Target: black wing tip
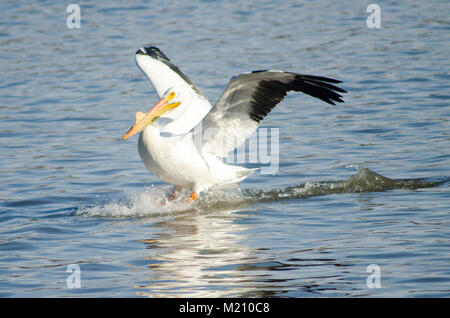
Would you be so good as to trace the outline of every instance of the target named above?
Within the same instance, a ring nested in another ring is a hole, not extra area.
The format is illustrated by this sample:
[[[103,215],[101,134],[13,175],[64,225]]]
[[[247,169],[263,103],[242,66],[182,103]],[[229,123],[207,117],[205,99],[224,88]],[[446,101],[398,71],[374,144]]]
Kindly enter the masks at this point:
[[[295,79],[292,83],[293,85],[293,90],[299,90],[307,94],[320,99],[331,105],[335,105],[335,102],[344,103],[343,96],[338,93],[347,93],[347,91],[330,83],[336,84],[338,83],[342,83],[342,81],[335,79],[327,77],[310,75],[296,74]]]
[[[170,60],[158,47],[150,45],[147,45],[141,48],[136,51],[136,55],[146,55],[150,57],[158,60],[163,61],[169,62]]]
[[[324,82],[334,83],[339,84],[337,83],[342,83],[342,81],[333,78],[321,76],[310,75],[300,74],[295,74],[298,76],[302,77],[306,79],[309,79]]]
[[[338,84],[343,82],[343,81],[329,77],[312,75],[294,73],[292,72],[274,71],[265,69],[263,70],[256,70],[251,72],[251,73],[274,72],[287,74],[291,74],[294,78],[296,80],[308,81],[315,84],[315,85],[320,84],[320,86],[323,86],[334,91],[342,93],[347,93],[347,91],[341,88],[334,85],[328,83]]]
[[[327,100],[323,99],[321,100],[323,100],[330,104],[335,105],[335,102],[342,103],[344,103],[343,96],[335,92],[330,92],[330,96],[328,96]]]
[[[340,97],[336,97],[328,99],[322,99],[322,98],[320,99],[331,105],[336,105],[335,102],[344,103],[344,100],[342,100],[342,96],[338,96]]]
[[[341,81],[331,78],[319,76],[308,75],[304,75],[293,73],[287,73],[292,76],[288,82],[283,82],[274,78],[262,80],[258,83],[258,87],[252,97],[252,101],[248,111],[251,118],[259,124],[265,117],[286,95],[288,91],[300,91],[317,98],[331,105],[344,102],[343,97],[338,93],[346,93],[345,90],[329,83],[341,83]],[[268,70],[257,70],[250,73],[258,73],[265,72]]]

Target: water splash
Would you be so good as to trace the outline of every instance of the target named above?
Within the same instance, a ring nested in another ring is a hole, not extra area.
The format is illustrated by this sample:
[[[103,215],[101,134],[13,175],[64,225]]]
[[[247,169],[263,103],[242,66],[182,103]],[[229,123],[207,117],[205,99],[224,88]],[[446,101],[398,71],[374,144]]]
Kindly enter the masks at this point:
[[[359,167],[357,173],[344,180],[339,180],[331,182],[317,182],[266,190],[245,189],[241,190],[238,186],[233,186],[214,188],[202,194],[197,201],[185,201],[189,196],[188,191],[180,192],[175,200],[167,200],[170,186],[152,187],[146,188],[143,192],[133,193],[124,200],[115,202],[79,207],[76,214],[94,217],[108,217],[112,218],[131,217],[144,217],[183,213],[195,211],[202,212],[213,210],[230,209],[242,207],[252,203],[307,198],[313,196],[344,193],[377,192],[398,189],[411,190],[434,187],[449,180],[439,181],[433,181],[421,179],[404,179],[396,180],[387,178],[368,169]]]
[[[265,191],[248,190],[243,192],[251,196],[256,197],[260,200],[267,201],[286,199],[306,198],[313,196],[333,194],[346,193],[375,192],[397,189],[411,190],[434,187],[442,183],[444,181],[429,181],[422,179],[404,179],[396,180],[388,178],[374,172],[367,168],[358,167],[358,171],[355,175],[351,176],[346,180],[339,180],[331,182],[325,182],[309,183]]]

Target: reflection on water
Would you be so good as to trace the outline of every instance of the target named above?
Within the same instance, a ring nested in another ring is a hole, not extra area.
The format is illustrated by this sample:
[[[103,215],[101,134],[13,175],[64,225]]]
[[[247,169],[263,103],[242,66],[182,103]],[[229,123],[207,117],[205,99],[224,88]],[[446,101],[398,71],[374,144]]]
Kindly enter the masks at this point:
[[[319,252],[320,256],[310,258],[311,249],[297,250],[286,260],[263,257],[265,249],[249,247],[245,242],[249,240],[247,232],[251,229],[251,223],[246,224],[246,219],[250,216],[243,214],[237,215],[233,209],[217,213],[176,215],[173,219],[155,223],[155,227],[161,229],[162,233],[139,242],[144,243],[148,271],[141,271],[142,279],[152,283],[135,285],[137,296],[158,297],[265,297],[280,296],[291,291],[297,295],[306,296],[325,294],[350,295],[351,281],[347,282],[352,264],[345,261],[331,258],[326,250]],[[285,271],[290,273],[285,275],[280,274]]]
[[[243,223],[239,222],[240,217],[234,214],[232,209],[228,211],[221,211],[220,215],[200,214],[177,215],[172,219],[156,223],[155,226],[163,229],[162,233],[142,241],[147,249],[150,272],[144,274],[152,276],[150,285],[136,286],[142,290],[136,294],[154,297],[168,296],[173,297],[179,296],[186,297],[208,297],[237,296],[254,291],[254,281],[257,277],[252,278],[247,275],[242,275],[239,270],[239,265],[251,262],[257,262],[257,256],[245,243],[246,236],[241,233],[249,228]]]

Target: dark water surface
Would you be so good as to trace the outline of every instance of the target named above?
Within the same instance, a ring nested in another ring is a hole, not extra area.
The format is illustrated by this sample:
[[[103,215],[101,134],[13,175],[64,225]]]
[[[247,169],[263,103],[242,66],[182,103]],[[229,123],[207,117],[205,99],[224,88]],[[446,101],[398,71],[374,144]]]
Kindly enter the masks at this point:
[[[331,297],[335,296],[450,297],[450,92],[449,81],[450,5],[448,1],[422,1],[381,2],[381,29],[369,29],[366,24],[368,1],[275,2],[157,1],[132,3],[116,0],[105,2],[81,2],[81,29],[69,29],[66,24],[68,2],[46,1],[22,1],[0,4],[0,297],[83,296],[216,297],[220,296]],[[120,139],[132,123],[135,111],[145,111],[157,101],[157,95],[134,63],[134,51],[147,43],[160,47],[214,103],[233,74],[260,69],[278,69],[341,79],[347,92],[344,104],[333,106],[300,94],[291,94],[265,120],[262,127],[279,129],[279,167],[275,174],[255,174],[235,188],[217,189],[205,194],[194,204],[186,204],[183,199],[167,203],[165,199],[171,188],[146,171],[137,153],[137,137],[124,142]],[[380,288],[369,288],[367,267],[373,263],[380,269]],[[69,264],[79,265],[81,288],[68,288]]]

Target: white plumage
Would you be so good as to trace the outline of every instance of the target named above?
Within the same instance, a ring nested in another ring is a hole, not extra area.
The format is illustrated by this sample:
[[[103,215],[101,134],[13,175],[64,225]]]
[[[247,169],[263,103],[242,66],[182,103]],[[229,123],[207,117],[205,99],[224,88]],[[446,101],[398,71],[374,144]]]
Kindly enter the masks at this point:
[[[330,78],[277,71],[256,71],[234,76],[213,108],[193,82],[185,75],[156,47],[140,48],[136,53],[136,63],[153,85],[161,100],[145,114],[137,112],[135,123],[123,137],[125,139],[141,131],[138,143],[139,154],[146,167],[160,179],[176,186],[189,188],[192,192],[191,198],[195,200],[198,194],[214,185],[240,182],[255,170],[223,163],[218,157],[226,157],[228,153],[237,147],[256,130],[260,122],[284,97],[289,90],[300,91],[323,100],[333,105],[333,101],[342,102],[341,97],[337,92],[346,92],[331,84],[341,82]]]

